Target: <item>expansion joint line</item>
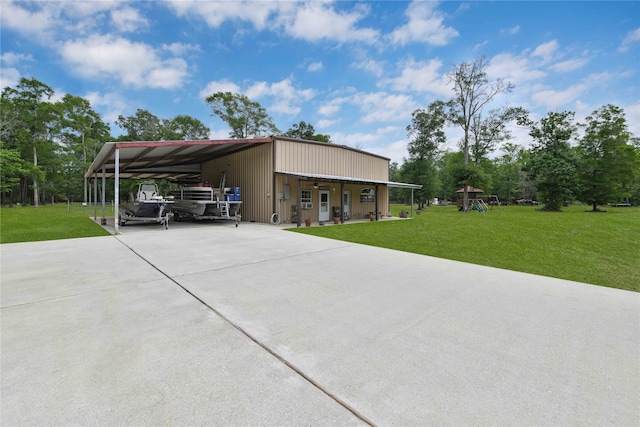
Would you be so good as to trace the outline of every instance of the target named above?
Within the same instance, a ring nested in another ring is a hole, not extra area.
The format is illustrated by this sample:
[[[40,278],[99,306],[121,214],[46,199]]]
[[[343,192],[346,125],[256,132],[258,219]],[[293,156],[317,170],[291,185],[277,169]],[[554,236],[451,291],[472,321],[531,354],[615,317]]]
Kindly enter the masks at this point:
[[[180,288],[235,329],[241,333],[264,350],[293,371],[321,392],[337,403],[363,422],[370,426],[375,427],[376,425],[365,416],[335,395],[326,389],[282,356],[256,338],[250,333],[199,297],[161,270],[146,259],[132,248],[118,238],[118,240],[137,256]]]

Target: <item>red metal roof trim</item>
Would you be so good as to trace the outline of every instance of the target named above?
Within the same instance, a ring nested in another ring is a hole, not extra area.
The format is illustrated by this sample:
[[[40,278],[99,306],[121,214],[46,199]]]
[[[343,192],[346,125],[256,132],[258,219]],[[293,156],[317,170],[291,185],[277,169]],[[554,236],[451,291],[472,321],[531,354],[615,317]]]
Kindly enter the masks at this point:
[[[119,148],[150,147],[175,146],[183,146],[206,145],[246,144],[265,143],[272,142],[272,138],[253,138],[251,139],[238,139],[216,140],[195,140],[155,141],[136,141],[116,142],[114,147]]]

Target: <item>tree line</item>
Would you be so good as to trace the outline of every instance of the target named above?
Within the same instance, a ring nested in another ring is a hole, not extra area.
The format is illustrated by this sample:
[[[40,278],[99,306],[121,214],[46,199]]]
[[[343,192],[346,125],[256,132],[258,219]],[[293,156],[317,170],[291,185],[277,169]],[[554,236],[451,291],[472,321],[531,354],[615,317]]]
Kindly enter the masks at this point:
[[[199,120],[187,115],[178,115],[169,119],[159,118],[147,110],[139,109],[131,116],[119,116],[114,124],[121,128],[123,133],[116,137],[111,135],[110,127],[93,108],[88,100],[71,94],[64,95],[60,100],[53,102],[54,92],[52,88],[34,78],[21,78],[16,86],[4,88],[0,100],[0,202],[2,206],[25,205],[31,204],[36,207],[43,203],[59,201],[88,201],[91,197],[90,190],[84,174],[106,141],[200,140],[209,138],[210,129]],[[250,100],[244,95],[225,92],[212,93],[206,100],[215,115],[219,116],[230,128],[229,138],[243,138],[264,136],[275,134],[330,143],[330,136],[316,133],[312,125],[301,121],[283,133],[273,124],[273,120],[259,104]],[[132,180],[121,184],[123,195],[137,185],[137,181]],[[107,188],[107,197],[113,197],[112,190]]]
[[[491,107],[497,96],[512,91],[515,86],[503,79],[489,80],[486,72],[487,62],[483,57],[453,66],[447,75],[455,96],[450,99],[436,101],[413,112],[407,127],[409,157],[400,165],[394,162],[390,166],[390,180],[420,184],[424,187],[414,194],[422,207],[432,199],[454,200],[457,189],[463,188],[464,206],[468,206],[468,187],[482,188],[486,194],[494,194],[503,202],[538,201],[548,210],[559,210],[564,204],[577,201],[591,205],[594,211],[600,206],[625,200],[635,205],[640,204],[640,139],[630,134],[623,110],[615,105],[604,105],[587,117],[585,123],[575,123],[573,111],[551,112],[535,122],[524,108],[507,106]],[[86,99],[68,94],[53,103],[54,90],[34,78],[21,78],[16,87],[5,87],[0,98],[0,197],[3,206],[17,203],[38,205],[50,201],[87,201],[90,196],[84,173],[106,141],[196,140],[209,138],[210,129],[199,120],[187,115],[178,115],[169,119],[159,118],[147,110],[139,109],[131,116],[119,116],[115,123],[124,133],[113,138],[109,127]],[[213,113],[228,125],[231,139],[276,135],[332,143],[330,136],[317,133],[312,125],[301,120],[282,133],[263,107],[240,93],[216,92],[205,99]],[[514,123],[526,129],[534,142],[528,149],[514,143],[508,126]],[[447,140],[445,129],[450,125],[463,131],[458,150],[446,150]],[[394,201],[408,201],[408,190],[391,189],[390,197]],[[136,181],[121,184],[135,186]]]
[[[465,62],[455,66],[447,75],[454,93],[451,99],[434,101],[426,107],[415,110],[407,127],[409,157],[400,166],[395,162],[390,165],[390,180],[422,184],[424,188],[414,193],[421,207],[434,199],[455,200],[457,191],[463,188],[463,211],[469,204],[468,187],[480,188],[507,203],[541,203],[545,210],[558,211],[566,204],[577,201],[590,205],[595,212],[600,206],[623,201],[636,205],[640,203],[640,139],[630,133],[623,109],[608,103],[592,112],[583,123],[575,123],[573,111],[550,112],[538,121],[531,120],[529,112],[520,107],[490,107],[497,95],[510,92],[513,88],[512,84],[501,79],[490,81],[486,74],[486,60],[482,57],[472,62]],[[514,143],[507,126],[514,123],[526,129],[532,140],[532,147],[526,148]],[[463,132],[458,151],[445,150],[447,125],[459,127]],[[391,200],[408,201],[407,190],[392,189]]]

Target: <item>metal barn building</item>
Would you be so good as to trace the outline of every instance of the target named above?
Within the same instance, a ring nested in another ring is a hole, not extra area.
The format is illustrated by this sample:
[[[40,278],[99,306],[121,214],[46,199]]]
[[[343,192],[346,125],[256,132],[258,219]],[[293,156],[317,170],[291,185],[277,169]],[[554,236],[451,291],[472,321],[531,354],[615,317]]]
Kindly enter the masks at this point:
[[[332,220],[336,211],[344,213],[340,218],[366,218],[372,213],[385,216],[389,210],[389,187],[417,189],[420,185],[389,182],[389,158],[341,145],[275,136],[266,138],[218,140],[109,142],[104,145],[86,173],[86,177],[95,179],[95,194],[100,180],[104,189],[106,179],[114,179],[117,212],[120,179],[152,179],[192,185],[206,181],[215,186],[224,174],[226,186],[241,188],[242,221],[269,222],[274,213],[279,213],[281,222],[301,224],[308,219],[315,223]]]

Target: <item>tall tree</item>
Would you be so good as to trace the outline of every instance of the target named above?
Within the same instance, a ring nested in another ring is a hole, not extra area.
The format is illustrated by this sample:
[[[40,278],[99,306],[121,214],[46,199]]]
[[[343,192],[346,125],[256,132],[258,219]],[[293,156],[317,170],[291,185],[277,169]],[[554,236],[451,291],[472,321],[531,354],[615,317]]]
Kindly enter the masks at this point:
[[[408,147],[410,166],[405,167],[405,177],[416,183],[424,186],[417,193],[421,201],[429,200],[437,195],[439,187],[439,181],[436,163],[440,148],[447,141],[444,129],[447,120],[446,113],[447,104],[441,101],[434,101],[426,109],[417,109],[412,114],[412,123],[406,127],[407,135],[410,140]]]
[[[585,135],[580,141],[578,146],[579,164],[578,175],[580,183],[579,200],[592,205],[592,211],[598,210],[597,206],[612,202],[623,197],[629,197],[631,185],[640,173],[640,164],[636,150],[630,143],[631,135],[628,128],[624,112],[621,108],[608,104],[594,111],[586,120],[586,124],[581,125],[585,130]]]
[[[495,189],[496,194],[500,199],[510,203],[517,197],[523,162],[523,158],[524,148],[516,144],[508,142],[502,146],[502,155],[496,159],[498,173]]]
[[[12,103],[22,127],[18,133],[16,141],[24,149],[31,151],[33,161],[26,166],[30,173],[33,187],[33,202],[35,207],[39,207],[39,183],[43,176],[43,170],[38,164],[38,149],[40,145],[45,149],[49,148],[47,143],[48,131],[47,124],[51,111],[49,100],[55,92],[49,86],[33,78],[26,78],[22,77],[15,88],[8,87],[3,90],[2,97],[8,102]]]
[[[550,112],[547,116],[541,119],[539,123],[534,123],[529,119],[523,117],[519,119],[519,124],[527,125],[530,130],[529,134],[534,139],[534,144],[531,149],[531,154],[525,169],[530,179],[535,180],[538,193],[542,198],[545,210],[560,211],[565,201],[572,197],[575,193],[577,184],[576,179],[576,161],[574,153],[570,146],[570,142],[574,137],[577,128],[573,123],[574,112]]]
[[[399,182],[401,178],[400,171],[399,167],[397,162],[390,162],[389,167],[389,181],[394,182]],[[397,188],[389,188],[389,199],[394,202],[401,200],[402,194],[401,189]]]
[[[126,117],[119,114],[115,124],[127,132],[127,134],[123,136],[125,140],[146,141],[151,141],[160,140],[162,137],[161,120],[156,116],[146,110],[141,109],[137,109],[135,115]]]
[[[163,140],[199,140],[208,139],[210,130],[204,123],[197,119],[187,115],[178,115],[172,119],[161,120],[161,132]]]
[[[87,178],[83,175],[89,165],[89,153],[95,154],[97,146],[108,134],[107,126],[102,121],[99,115],[92,108],[90,102],[86,99],[69,94],[66,94],[58,104],[61,110],[63,131],[61,137],[68,159],[66,167],[76,170],[70,177],[74,177],[77,173],[81,173],[83,178],[83,202],[87,203],[88,197]]]
[[[505,107],[500,109],[490,110],[485,118],[481,111],[472,119],[470,131],[472,137],[470,145],[470,158],[474,163],[479,164],[486,159],[488,155],[495,151],[499,144],[511,139],[511,133],[507,127],[507,125],[518,117],[524,116],[528,113],[520,107]]]
[[[2,205],[6,205],[6,196],[9,196],[9,205],[13,207],[13,191],[20,182],[20,178],[25,172],[22,159],[20,153],[17,149],[11,149],[3,147],[5,145],[0,139],[0,194],[2,197]]]
[[[228,124],[231,129],[229,134],[230,138],[234,138],[241,139],[249,137],[256,137],[265,136],[269,134],[277,134],[279,131],[266,111],[258,102],[252,101],[244,95],[228,92],[216,92],[205,99],[212,109],[212,113]]]
[[[317,134],[313,126],[301,120],[298,124],[293,124],[291,128],[284,133],[283,136],[313,141],[317,141],[330,143],[331,141],[329,135]]]
[[[453,106],[450,111],[450,117],[453,123],[459,126],[464,132],[462,146],[464,167],[467,168],[469,163],[469,154],[474,120],[481,124],[481,116],[484,109],[498,94],[512,91],[514,85],[501,78],[493,81],[489,80],[486,71],[488,64],[483,56],[472,62],[464,62],[455,66],[447,75],[454,90]],[[467,187],[468,183],[464,183],[464,211],[468,205],[468,196]],[[462,176],[473,176],[472,171],[466,171]]]

